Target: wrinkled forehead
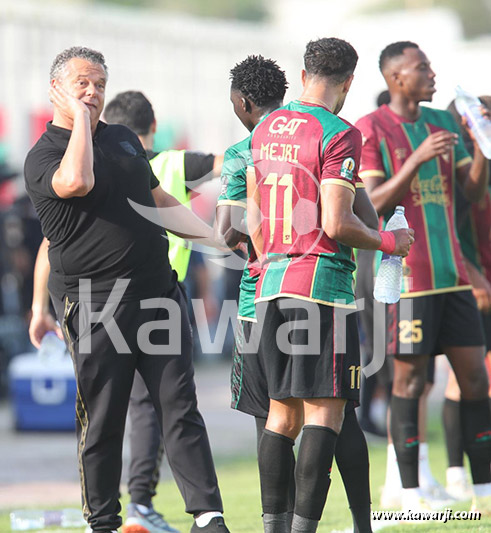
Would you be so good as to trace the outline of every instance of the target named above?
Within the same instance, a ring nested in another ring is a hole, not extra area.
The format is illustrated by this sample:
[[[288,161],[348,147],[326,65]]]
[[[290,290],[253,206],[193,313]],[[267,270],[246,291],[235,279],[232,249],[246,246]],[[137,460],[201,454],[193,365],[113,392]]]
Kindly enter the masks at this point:
[[[67,61],[62,70],[62,77],[65,78],[90,77],[107,81],[107,74],[104,68],[101,64],[92,62],[86,59],[80,58],[73,58]]]

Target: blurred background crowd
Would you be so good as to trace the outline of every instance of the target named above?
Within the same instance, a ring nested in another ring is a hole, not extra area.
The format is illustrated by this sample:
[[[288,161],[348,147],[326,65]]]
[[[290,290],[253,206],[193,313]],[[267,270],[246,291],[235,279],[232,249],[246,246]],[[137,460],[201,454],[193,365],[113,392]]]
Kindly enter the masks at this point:
[[[222,154],[227,147],[244,137],[246,132],[233,115],[229,100],[229,69],[250,54],[261,54],[275,59],[286,72],[290,85],[285,102],[299,94],[303,51],[308,40],[326,36],[336,36],[352,42],[360,57],[354,83],[342,115],[352,123],[375,108],[376,97],[385,86],[377,65],[380,51],[389,42],[406,39],[417,42],[432,60],[432,67],[437,73],[437,92],[432,106],[445,109],[454,96],[454,87],[459,84],[473,94],[487,94],[491,85],[491,71],[487,67],[491,51],[491,3],[486,0],[288,0],[88,0],[1,0],[0,10],[0,398],[7,395],[6,368],[13,355],[32,350],[27,332],[32,291],[32,275],[36,253],[42,237],[40,227],[33,209],[25,194],[22,174],[25,155],[41,134],[52,114],[47,93],[51,60],[61,50],[72,45],[83,45],[102,51],[109,66],[109,80],[106,101],[123,90],[142,90],[153,104],[158,124],[155,151],[178,148]],[[188,281],[192,297],[205,298],[208,323],[218,319],[221,299],[235,299],[240,271],[223,268],[209,257],[195,254]],[[217,189],[211,186],[207,194],[196,194],[195,207],[203,217],[213,218]],[[207,354],[201,357],[230,357],[231,328],[227,343],[219,354]]]

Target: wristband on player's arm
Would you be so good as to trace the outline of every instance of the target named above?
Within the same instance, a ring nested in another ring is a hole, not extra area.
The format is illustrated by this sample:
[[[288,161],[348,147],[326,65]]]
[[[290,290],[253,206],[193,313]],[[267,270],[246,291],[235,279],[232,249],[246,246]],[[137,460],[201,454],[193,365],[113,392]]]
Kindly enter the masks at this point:
[[[396,244],[395,236],[393,232],[389,231],[380,231],[379,234],[381,238],[381,243],[378,249],[383,252],[390,255],[394,252]]]

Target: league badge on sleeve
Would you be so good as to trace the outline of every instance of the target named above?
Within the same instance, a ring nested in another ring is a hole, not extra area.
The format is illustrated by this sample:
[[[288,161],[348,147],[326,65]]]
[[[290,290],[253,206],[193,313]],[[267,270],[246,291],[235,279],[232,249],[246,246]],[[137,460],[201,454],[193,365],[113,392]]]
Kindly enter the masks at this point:
[[[227,195],[228,187],[228,177],[223,175],[221,177],[221,187],[220,196],[225,196]]]
[[[355,166],[355,162],[353,158],[350,157],[345,159],[342,164],[340,173],[341,177],[351,180],[353,179],[353,174]]]

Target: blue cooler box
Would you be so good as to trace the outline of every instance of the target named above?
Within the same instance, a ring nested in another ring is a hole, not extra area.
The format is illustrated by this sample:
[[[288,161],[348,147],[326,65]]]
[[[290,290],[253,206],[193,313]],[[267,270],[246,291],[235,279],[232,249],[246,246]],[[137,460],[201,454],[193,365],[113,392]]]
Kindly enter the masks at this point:
[[[75,415],[76,385],[72,361],[68,354],[64,357],[55,361],[51,360],[47,362],[40,361],[36,353],[15,356],[9,366],[9,384],[15,419],[16,429],[42,431],[46,430],[65,431],[75,431]]]

